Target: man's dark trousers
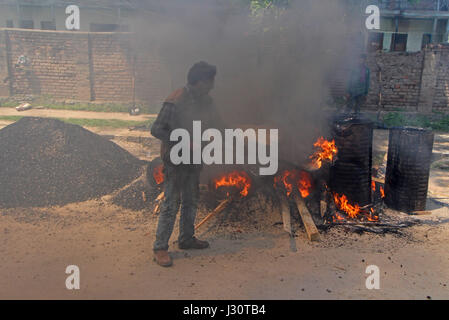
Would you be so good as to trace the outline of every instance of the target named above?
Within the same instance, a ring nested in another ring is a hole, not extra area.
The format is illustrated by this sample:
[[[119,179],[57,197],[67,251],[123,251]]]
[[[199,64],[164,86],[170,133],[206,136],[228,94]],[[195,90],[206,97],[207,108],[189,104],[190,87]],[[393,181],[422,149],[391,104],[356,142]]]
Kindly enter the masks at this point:
[[[164,165],[164,183],[165,198],[161,206],[156,235],[156,240],[153,247],[154,250],[168,250],[170,237],[173,231],[177,213],[181,204],[181,214],[179,226],[180,231],[178,239],[178,244],[191,239],[194,234],[194,224],[196,216],[199,193],[199,177],[200,171],[195,167],[182,165],[180,166]]]

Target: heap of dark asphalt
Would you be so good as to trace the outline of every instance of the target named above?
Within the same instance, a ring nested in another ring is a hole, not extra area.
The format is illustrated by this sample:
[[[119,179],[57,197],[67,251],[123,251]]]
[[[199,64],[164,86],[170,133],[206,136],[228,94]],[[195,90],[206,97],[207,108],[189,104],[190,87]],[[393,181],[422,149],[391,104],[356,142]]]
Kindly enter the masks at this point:
[[[142,162],[128,152],[112,142],[79,126],[70,124],[54,119],[30,117],[26,117],[0,130],[0,207],[6,208],[21,207],[43,207],[67,204],[100,197],[110,193],[128,184],[141,174]]]

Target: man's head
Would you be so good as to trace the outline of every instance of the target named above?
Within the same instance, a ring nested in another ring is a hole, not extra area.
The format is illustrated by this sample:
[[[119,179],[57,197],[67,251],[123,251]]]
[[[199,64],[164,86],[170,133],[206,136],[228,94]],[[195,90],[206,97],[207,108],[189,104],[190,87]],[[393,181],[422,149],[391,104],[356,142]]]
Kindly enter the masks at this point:
[[[189,85],[195,90],[196,94],[200,95],[204,95],[209,93],[213,89],[216,72],[216,67],[205,62],[201,61],[193,65],[190,69],[187,76],[187,80]]]

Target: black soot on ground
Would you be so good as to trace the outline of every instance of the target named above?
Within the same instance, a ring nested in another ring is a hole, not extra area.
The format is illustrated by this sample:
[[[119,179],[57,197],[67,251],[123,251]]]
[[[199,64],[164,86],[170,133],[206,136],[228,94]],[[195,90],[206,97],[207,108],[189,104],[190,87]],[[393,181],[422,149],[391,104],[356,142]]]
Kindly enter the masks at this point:
[[[42,207],[83,201],[101,196],[112,192],[127,184],[139,176],[142,165],[141,161],[122,148],[110,141],[79,126],[65,123],[59,120],[30,117],[26,117],[0,130],[0,207],[6,208],[17,207]]]

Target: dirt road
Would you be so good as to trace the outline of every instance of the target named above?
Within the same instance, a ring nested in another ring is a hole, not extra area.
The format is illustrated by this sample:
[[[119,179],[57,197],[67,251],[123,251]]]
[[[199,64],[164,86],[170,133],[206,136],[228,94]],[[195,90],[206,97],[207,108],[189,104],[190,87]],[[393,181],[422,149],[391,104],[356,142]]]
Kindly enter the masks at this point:
[[[161,268],[151,261],[151,249],[157,218],[147,213],[127,211],[95,201],[85,203],[74,204],[61,208],[9,210],[3,211],[0,217],[0,299],[20,298],[31,299],[235,299],[425,299],[449,299],[449,269],[449,210],[445,208],[439,210],[440,221],[407,229],[403,235],[394,235],[352,234],[337,227],[322,235],[322,243],[310,243],[302,230],[295,239],[296,252],[291,251],[289,237],[276,225],[270,232],[246,234],[237,231],[218,236],[205,233],[200,237],[211,241],[211,248],[203,251],[180,251],[172,244],[173,268]],[[68,291],[65,286],[65,270],[68,265],[78,265],[81,273],[81,290]],[[377,265],[380,270],[380,290],[368,290],[365,286],[366,277],[365,270],[368,265]]]
[[[211,248],[201,251],[181,251],[171,243],[174,267],[166,269],[157,266],[151,259],[157,217],[148,212],[124,210],[100,199],[53,208],[0,210],[0,299],[22,298],[31,299],[298,299],[449,299],[449,208],[428,202],[433,215],[420,217],[425,223],[404,230],[400,235],[355,234],[338,227],[321,233],[322,241],[318,243],[308,242],[303,229],[299,230],[293,244],[279,224],[270,225],[262,232],[244,232],[238,226],[220,234],[202,230],[198,237],[211,241]],[[65,272],[67,265],[78,265],[81,273],[81,290],[66,290],[65,281],[68,276]],[[377,265],[380,271],[380,290],[368,290],[364,284],[368,276],[365,272],[368,265]],[[121,141],[120,145],[139,155],[139,144]],[[384,150],[382,134],[376,136],[375,150]],[[176,226],[172,241],[178,236]],[[200,212],[198,220],[207,213]],[[279,216],[274,216],[274,220],[282,221]]]

